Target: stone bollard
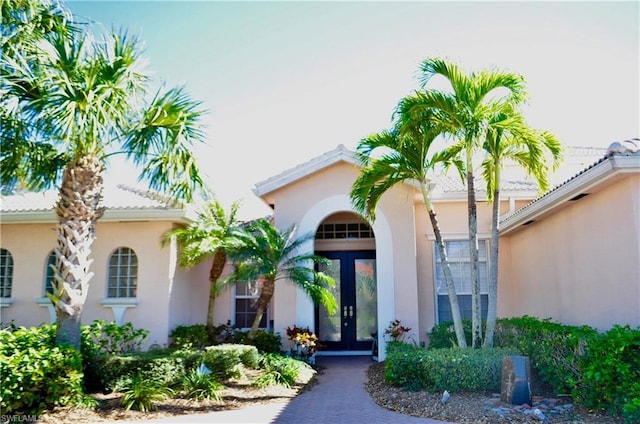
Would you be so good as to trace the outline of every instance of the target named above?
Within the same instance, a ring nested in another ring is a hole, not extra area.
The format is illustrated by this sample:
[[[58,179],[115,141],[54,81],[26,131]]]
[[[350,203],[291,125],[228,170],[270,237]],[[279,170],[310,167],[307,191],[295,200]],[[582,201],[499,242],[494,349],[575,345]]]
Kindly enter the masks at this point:
[[[529,357],[523,356],[506,356],[503,358],[501,388],[501,400],[506,403],[517,405],[526,404],[531,405],[530,370],[530,362]]]

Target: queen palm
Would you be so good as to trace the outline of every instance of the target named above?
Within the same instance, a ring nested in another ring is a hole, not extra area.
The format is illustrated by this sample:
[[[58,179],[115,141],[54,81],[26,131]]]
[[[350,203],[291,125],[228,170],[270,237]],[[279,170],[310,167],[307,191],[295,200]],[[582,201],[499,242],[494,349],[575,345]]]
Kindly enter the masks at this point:
[[[431,110],[435,120],[442,129],[441,133],[452,139],[454,146],[449,150],[459,152],[459,157],[463,159],[468,199],[468,217],[471,275],[472,303],[472,347],[480,347],[482,339],[482,325],[480,307],[480,293],[477,226],[477,213],[474,174],[474,154],[482,145],[490,118],[506,103],[517,104],[525,98],[526,92],[523,78],[517,74],[496,70],[484,70],[480,72],[467,74],[456,64],[439,58],[428,58],[421,64],[421,80],[422,90],[406,98],[406,109],[412,111],[406,114],[409,120],[416,116],[420,119],[420,111]],[[450,84],[452,92],[426,87],[435,75],[443,76]]]
[[[383,195],[394,186],[400,183],[407,182],[418,184],[433,228],[445,278],[458,346],[467,347],[463,329],[456,291],[446,250],[435,211],[430,196],[430,181],[427,174],[438,164],[446,164],[448,155],[445,151],[438,153],[429,152],[438,133],[426,116],[419,120],[400,120],[394,129],[371,135],[361,140],[357,147],[363,168],[353,185],[350,196],[354,209],[371,221],[375,220],[375,209]],[[402,116],[404,109],[404,101],[398,106],[398,114]],[[377,152],[382,152],[379,157]]]
[[[190,267],[212,258],[212,263],[209,272],[209,281],[210,285],[208,306],[206,322],[207,330],[212,333],[214,325],[214,311],[216,298],[225,285],[226,280],[221,278],[228,258],[228,253],[243,246],[245,232],[237,218],[239,205],[236,201],[231,205],[228,214],[220,202],[215,199],[206,203],[197,214],[196,219],[185,227],[179,227],[169,231],[162,236],[163,245],[174,239],[181,248],[179,262],[182,267]]]
[[[275,284],[280,281],[289,281],[305,291],[314,303],[324,305],[330,314],[336,313],[337,307],[336,300],[328,288],[335,287],[335,281],[325,273],[314,270],[313,264],[328,264],[326,258],[310,253],[301,253],[300,249],[315,235],[309,234],[296,238],[296,227],[293,226],[282,232],[265,219],[261,218],[251,223],[248,227],[249,235],[245,240],[245,244],[243,248],[233,254],[233,258],[236,270],[229,278],[235,281],[258,281],[259,293],[257,303],[256,315],[249,333],[251,339],[256,333],[264,314],[270,303],[275,291]]]
[[[561,145],[554,135],[548,132],[536,130],[529,127],[522,116],[509,104],[505,104],[502,110],[495,114],[489,123],[483,147],[485,156],[482,165],[482,172],[486,185],[487,198],[492,204],[491,258],[488,285],[488,306],[485,337],[483,347],[493,347],[493,343],[497,313],[497,296],[499,240],[500,185],[503,166],[508,161],[512,161],[536,180],[540,192],[546,192],[549,187],[549,171],[558,167],[561,156]]]
[[[79,346],[81,314],[91,279],[91,247],[95,237],[95,224],[103,214],[102,197],[104,175],[110,154],[122,153],[141,168],[140,178],[147,180],[151,189],[167,193],[174,199],[190,200],[197,188],[203,185],[192,151],[194,143],[202,141],[204,136],[198,124],[201,113],[198,102],[193,101],[180,87],[158,93],[149,100],[145,98],[149,89],[149,79],[142,71],[139,41],[125,32],[109,34],[99,41],[92,33],[76,30],[58,30],[48,32],[38,39],[15,45],[14,54],[2,56],[0,68],[0,112],[12,125],[1,125],[0,180],[4,187],[19,183],[34,191],[58,186],[59,196],[54,209],[58,219],[56,255],[60,265],[54,276],[54,292],[50,297],[55,306],[57,317],[57,342]]]

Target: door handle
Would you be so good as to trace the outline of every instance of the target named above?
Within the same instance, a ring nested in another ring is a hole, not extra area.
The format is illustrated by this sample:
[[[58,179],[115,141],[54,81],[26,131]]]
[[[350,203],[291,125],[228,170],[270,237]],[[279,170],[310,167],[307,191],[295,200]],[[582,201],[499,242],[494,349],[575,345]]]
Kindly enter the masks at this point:
[[[343,309],[343,315],[345,319],[347,316],[347,306],[344,306]]]
[[[349,306],[349,317],[353,317],[353,306]]]

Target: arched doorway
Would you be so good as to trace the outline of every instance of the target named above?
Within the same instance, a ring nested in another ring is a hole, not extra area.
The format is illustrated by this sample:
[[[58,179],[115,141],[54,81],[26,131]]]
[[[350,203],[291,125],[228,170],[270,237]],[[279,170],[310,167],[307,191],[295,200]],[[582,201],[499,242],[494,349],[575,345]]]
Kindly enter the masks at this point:
[[[374,232],[367,222],[353,212],[339,212],[326,217],[317,228],[315,239],[315,253],[328,259],[328,263],[321,265],[320,270],[332,276],[337,283],[332,291],[338,303],[338,310],[332,315],[322,306],[315,308],[315,331],[325,351],[371,351],[373,339],[376,334],[378,326],[377,299],[376,256]]]

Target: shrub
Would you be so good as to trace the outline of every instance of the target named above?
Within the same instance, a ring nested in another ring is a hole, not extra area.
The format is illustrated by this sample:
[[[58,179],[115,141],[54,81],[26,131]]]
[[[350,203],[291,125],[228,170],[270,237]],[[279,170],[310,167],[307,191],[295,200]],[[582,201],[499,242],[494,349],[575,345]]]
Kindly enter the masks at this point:
[[[282,342],[280,333],[273,333],[272,331],[258,330],[252,339],[248,337],[249,331],[235,331],[233,338],[233,342],[239,344],[245,344],[255,346],[258,350],[260,352],[264,354],[273,353],[281,353],[281,346]]]
[[[115,354],[139,351],[142,344],[150,332],[144,329],[135,329],[130,322],[120,326],[113,322],[108,323],[103,320],[95,320],[93,323],[82,328],[84,349],[89,353],[98,354],[102,354],[106,353]]]
[[[616,415],[621,415],[629,422],[640,422],[640,327],[634,330],[627,326],[614,326],[611,330],[589,341],[585,354],[581,359],[582,377],[581,386],[576,389],[573,394],[578,401],[588,407],[606,410]]]
[[[45,409],[58,405],[62,406],[82,402],[84,397],[82,389],[82,359],[80,353],[70,346],[55,346],[55,326],[46,325],[36,328],[10,328],[0,331],[0,405],[3,413],[19,412],[25,414],[38,414]]]
[[[281,385],[286,387],[290,387],[294,384],[300,373],[300,366],[308,366],[307,364],[298,360],[291,358],[283,357],[277,354],[267,354],[261,357],[260,368],[265,371],[263,375],[256,379],[254,384],[259,387],[263,387],[275,385]]]
[[[404,387],[412,390],[423,389],[434,391],[462,392],[500,389],[502,362],[505,355],[516,354],[513,350],[496,348],[488,349],[461,349],[457,348],[437,349],[426,349],[399,342],[389,342],[387,346],[387,358],[385,362],[385,381],[391,384]]]
[[[196,369],[189,372],[182,378],[182,388],[184,393],[187,398],[198,400],[209,399],[219,401],[222,399],[220,391],[225,387],[216,381],[215,377],[201,370]]]
[[[457,338],[455,334],[455,330],[452,322],[444,322],[434,326],[429,336],[429,348],[448,348],[457,347]],[[472,336],[472,320],[462,320],[463,329],[468,347],[471,346]]]
[[[240,377],[241,373],[241,365],[255,369],[258,365],[260,356],[255,346],[235,344],[220,344],[222,345],[208,347],[204,355],[204,364],[211,370],[213,375],[221,380]]]
[[[517,318],[499,319],[496,328],[495,345],[513,348],[530,357],[532,364],[539,372],[544,381],[550,384],[557,393],[571,393],[573,389],[579,386],[581,378],[580,362],[589,341],[594,339],[598,334],[596,330],[587,326],[568,326],[553,322],[548,319],[541,320],[527,316]]]
[[[135,375],[128,383],[119,388],[123,395],[121,402],[122,406],[124,406],[126,410],[133,409],[145,412],[156,409],[158,403],[168,398],[172,392],[169,388],[153,380],[149,380],[140,375]]]
[[[182,325],[175,328],[170,334],[171,340],[170,347],[174,349],[203,349],[207,346],[232,342],[236,331],[229,320],[227,323],[213,327],[212,331],[208,333],[206,325],[202,324],[187,326]]]
[[[168,386],[180,380],[186,371],[184,357],[177,355],[168,355],[166,354],[158,355],[151,353],[132,353],[120,355],[104,355],[96,357],[94,361],[95,371],[102,390],[113,390],[122,386],[126,386],[133,380],[135,376],[139,376],[145,380],[157,383],[159,385]]]

